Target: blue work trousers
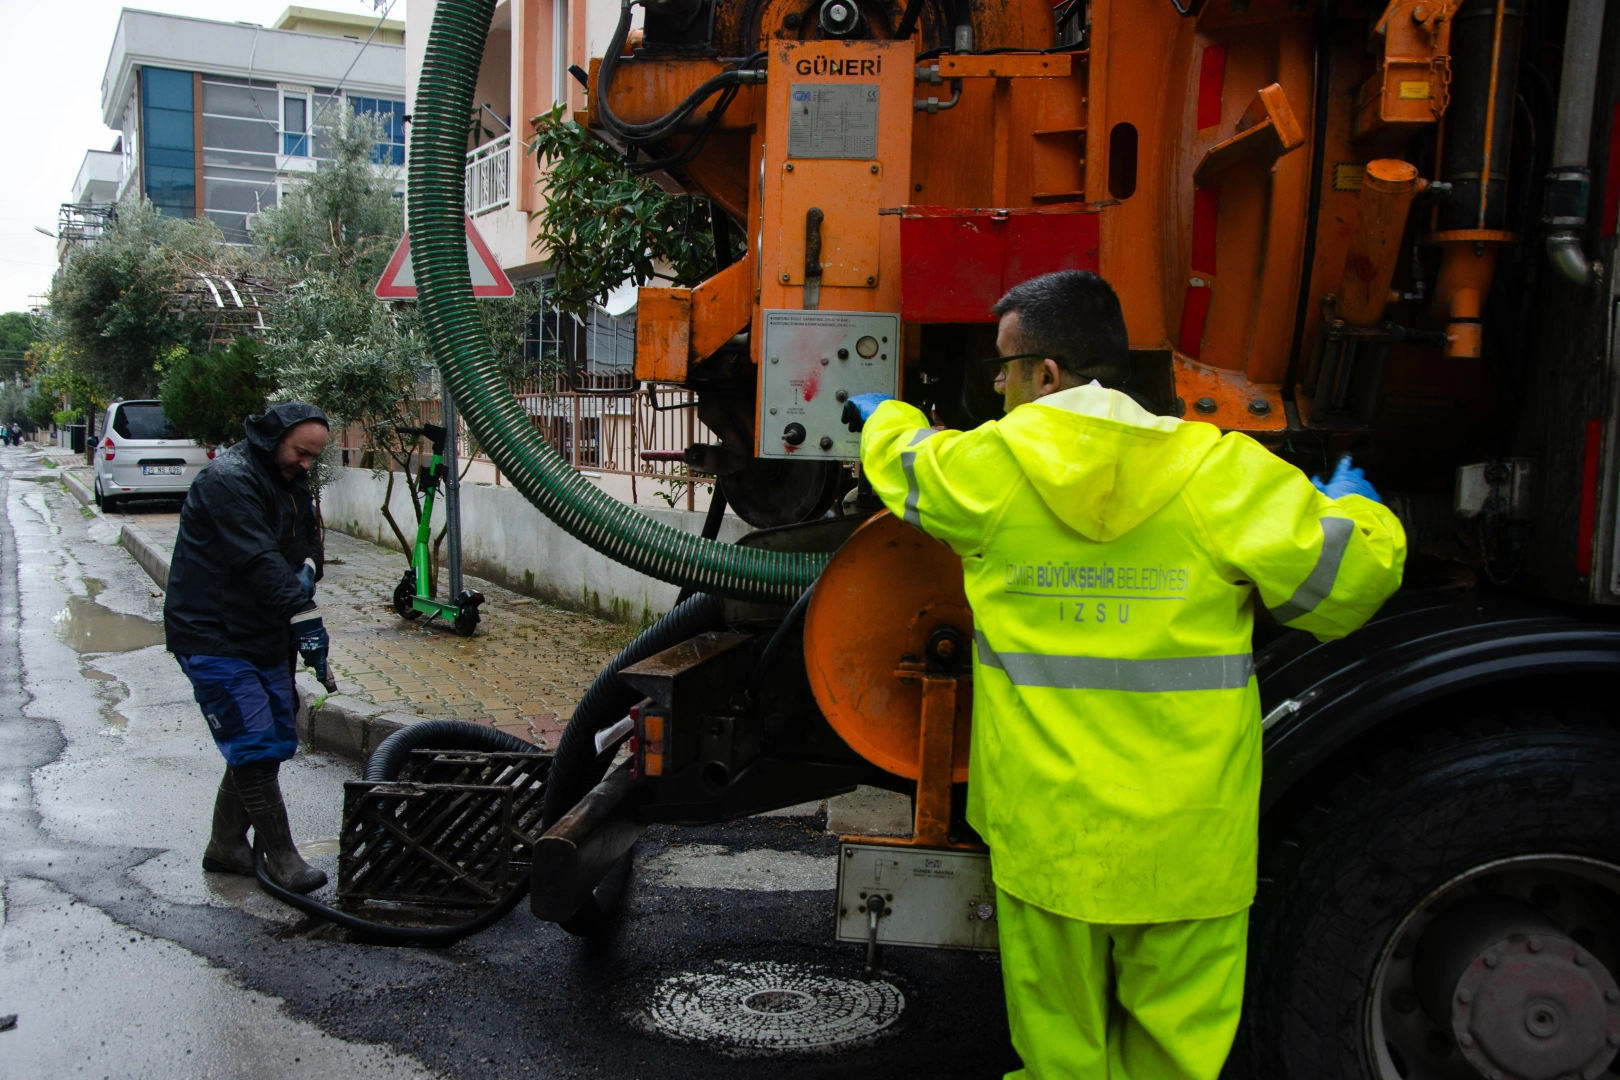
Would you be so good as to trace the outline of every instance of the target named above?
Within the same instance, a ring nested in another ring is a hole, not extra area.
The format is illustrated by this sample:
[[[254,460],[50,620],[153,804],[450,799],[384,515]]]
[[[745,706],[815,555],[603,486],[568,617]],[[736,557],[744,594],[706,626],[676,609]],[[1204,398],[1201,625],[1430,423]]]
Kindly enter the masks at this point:
[[[292,672],[288,664],[261,667],[241,659],[201,655],[177,656],[178,663],[193,685],[195,698],[209,726],[211,734],[229,766],[289,760],[297,748],[296,715],[297,701]]]

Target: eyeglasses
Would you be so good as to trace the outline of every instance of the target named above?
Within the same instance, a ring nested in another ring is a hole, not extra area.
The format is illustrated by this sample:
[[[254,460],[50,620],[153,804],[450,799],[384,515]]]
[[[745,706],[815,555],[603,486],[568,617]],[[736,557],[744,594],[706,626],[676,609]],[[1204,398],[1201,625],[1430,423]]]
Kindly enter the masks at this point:
[[[999,365],[1018,360],[1029,359],[1052,359],[1061,367],[1067,370],[1073,370],[1072,366],[1065,360],[1058,357],[1054,357],[1047,353],[1025,353],[1000,356],[986,357],[980,362],[987,365]]]

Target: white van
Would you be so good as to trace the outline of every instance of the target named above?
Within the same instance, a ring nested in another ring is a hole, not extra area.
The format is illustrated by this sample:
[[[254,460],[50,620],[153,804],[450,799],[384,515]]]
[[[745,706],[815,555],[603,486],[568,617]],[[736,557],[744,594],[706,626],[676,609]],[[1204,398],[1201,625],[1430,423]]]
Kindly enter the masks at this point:
[[[163,412],[160,400],[128,400],[115,402],[108,407],[101,440],[96,449],[94,494],[98,505],[110,512],[130,497],[183,498],[196,476],[212,461],[213,449],[197,445],[174,429]]]

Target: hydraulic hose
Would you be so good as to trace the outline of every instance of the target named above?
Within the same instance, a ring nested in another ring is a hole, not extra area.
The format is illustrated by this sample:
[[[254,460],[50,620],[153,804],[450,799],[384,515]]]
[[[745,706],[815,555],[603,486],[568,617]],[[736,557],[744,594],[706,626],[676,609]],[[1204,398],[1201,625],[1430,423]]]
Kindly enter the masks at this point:
[[[658,522],[598,490],[543,439],[509,390],[489,347],[472,294],[465,235],[464,182],[466,122],[494,8],[494,0],[440,0],[431,26],[411,127],[409,174],[409,226],[422,315],[441,371],[466,422],[494,462],[537,509],[585,546],[655,579],[727,598],[789,604],[813,581],[829,557],[825,554],[776,552],[709,541]]]
[[[788,638],[804,621],[813,592],[813,588],[805,591],[795,603],[771,637],[762,651],[750,685],[751,692],[756,695],[765,678],[775,666],[776,661]]]
[[[711,96],[757,75],[744,75],[742,70],[727,71],[711,77],[695,89],[674,109],[656,120],[644,123],[627,123],[612,112],[609,102],[610,88],[630,30],[634,0],[622,0],[620,19],[606,49],[598,75],[597,109],[605,127],[624,140],[635,143],[655,142],[671,133]]]

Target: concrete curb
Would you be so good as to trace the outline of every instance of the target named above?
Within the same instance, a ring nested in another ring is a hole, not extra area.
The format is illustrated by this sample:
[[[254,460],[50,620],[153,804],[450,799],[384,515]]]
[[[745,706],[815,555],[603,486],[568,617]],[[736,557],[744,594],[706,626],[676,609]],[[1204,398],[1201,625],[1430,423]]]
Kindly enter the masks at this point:
[[[300,697],[305,704],[298,716],[299,739],[314,749],[364,763],[383,740],[396,731],[427,719],[420,715],[393,710],[342,693],[330,694],[309,674],[301,672],[296,679]]]
[[[84,482],[71,472],[62,472],[62,479],[65,486],[84,506],[91,507],[94,503],[94,494],[92,489],[85,486]]]
[[[148,534],[137,526],[125,523],[120,531],[120,544],[148,574],[161,590],[167,591],[170,555]]]

